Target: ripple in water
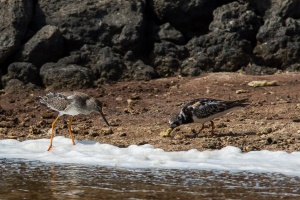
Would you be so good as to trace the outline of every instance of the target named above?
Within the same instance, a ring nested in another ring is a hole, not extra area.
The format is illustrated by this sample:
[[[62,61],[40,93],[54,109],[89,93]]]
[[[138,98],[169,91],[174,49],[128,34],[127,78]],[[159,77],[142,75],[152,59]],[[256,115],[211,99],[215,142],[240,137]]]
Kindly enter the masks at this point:
[[[239,172],[235,173],[224,171],[184,170],[150,169],[129,169],[100,167],[94,166],[51,164],[34,161],[27,161],[4,159],[0,159],[0,199],[85,199],[200,199],[247,199],[279,199],[277,198],[291,199],[300,198],[300,178],[278,174]]]

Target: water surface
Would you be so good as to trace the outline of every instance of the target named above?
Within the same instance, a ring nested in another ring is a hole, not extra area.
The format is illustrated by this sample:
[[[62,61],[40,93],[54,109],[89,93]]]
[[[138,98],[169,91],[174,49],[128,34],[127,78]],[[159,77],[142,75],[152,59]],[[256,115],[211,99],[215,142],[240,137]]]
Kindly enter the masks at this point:
[[[13,159],[0,159],[0,199],[255,199],[300,199],[300,178],[278,174],[243,172],[211,171],[201,170],[183,170],[161,169],[136,169],[114,168],[81,165],[67,164],[45,163],[37,161],[28,161]]]

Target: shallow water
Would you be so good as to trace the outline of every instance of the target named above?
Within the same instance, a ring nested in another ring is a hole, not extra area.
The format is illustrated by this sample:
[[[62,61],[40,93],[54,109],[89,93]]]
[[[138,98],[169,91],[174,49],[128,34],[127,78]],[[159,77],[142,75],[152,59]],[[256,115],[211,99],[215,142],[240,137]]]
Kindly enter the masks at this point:
[[[141,169],[132,169],[112,168],[93,166],[47,163],[35,161],[28,161],[12,159],[0,159],[0,199],[255,199],[300,199],[300,177],[287,176],[280,174],[266,174],[247,172],[209,171],[201,170]]]

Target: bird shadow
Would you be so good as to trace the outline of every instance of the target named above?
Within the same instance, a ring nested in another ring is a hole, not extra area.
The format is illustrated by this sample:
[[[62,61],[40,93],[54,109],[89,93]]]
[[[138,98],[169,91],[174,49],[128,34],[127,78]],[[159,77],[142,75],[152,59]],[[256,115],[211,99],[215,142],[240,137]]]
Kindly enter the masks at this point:
[[[197,134],[193,134],[185,135],[186,138],[196,138],[217,137],[221,138],[222,137],[228,137],[228,136],[232,137],[236,137],[249,136],[256,135],[256,133],[251,131],[252,132],[238,133],[233,133],[233,132],[222,134],[223,133],[218,134],[220,133],[210,134],[203,134],[199,133]]]
[[[257,134],[256,133],[252,131],[248,132],[242,133],[231,133],[233,132],[222,134],[214,134],[218,137],[224,137],[228,136],[233,137],[248,136],[252,136]]]

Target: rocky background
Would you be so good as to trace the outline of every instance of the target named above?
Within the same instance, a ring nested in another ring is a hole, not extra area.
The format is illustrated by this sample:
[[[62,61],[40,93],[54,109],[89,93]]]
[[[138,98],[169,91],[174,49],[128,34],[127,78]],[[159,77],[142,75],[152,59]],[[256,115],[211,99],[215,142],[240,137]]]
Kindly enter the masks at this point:
[[[44,87],[50,89],[86,88],[96,86],[104,82],[123,80],[147,80],[160,77],[183,76],[197,76],[204,72],[236,71],[241,69],[250,74],[272,74],[279,70],[296,71],[300,69],[300,0],[172,0],[122,0],[116,1],[102,0],[0,0],[0,89],[13,92],[19,90],[31,90],[37,87]]]

